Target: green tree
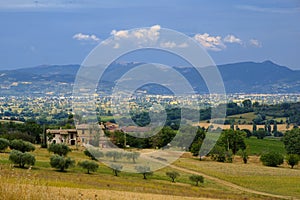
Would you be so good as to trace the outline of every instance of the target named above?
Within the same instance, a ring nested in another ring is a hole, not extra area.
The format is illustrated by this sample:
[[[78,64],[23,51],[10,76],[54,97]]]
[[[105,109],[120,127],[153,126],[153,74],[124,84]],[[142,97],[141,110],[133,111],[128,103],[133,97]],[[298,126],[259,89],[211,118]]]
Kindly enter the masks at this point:
[[[26,153],[21,152],[21,151],[16,150],[12,150],[10,153],[9,158],[9,160],[15,164],[17,164],[20,166],[18,167],[25,168],[23,167],[27,164],[28,165],[34,165],[36,160],[34,156],[26,152]]]
[[[51,167],[58,169],[62,172],[69,168],[69,167],[73,167],[75,165],[75,161],[70,158],[66,158],[62,156],[55,154],[50,157],[50,163]]]
[[[202,183],[204,182],[204,177],[200,175],[192,175],[188,178],[192,181],[195,182],[195,185],[198,186],[200,181],[201,184]]]
[[[261,155],[260,160],[263,164],[263,165],[268,166],[275,167],[279,165],[283,164],[284,160],[284,158],[282,154],[275,152],[267,152],[269,153],[265,153]]]
[[[53,143],[49,146],[48,150],[49,152],[53,152],[54,154],[58,154],[60,156],[66,156],[70,151],[71,153],[71,149],[65,144],[55,144]]]
[[[211,155],[212,160],[214,160],[220,162],[225,162],[226,160],[226,151],[224,147],[219,145],[215,145],[212,150],[209,154]]]
[[[112,158],[115,163],[117,161],[115,160],[122,158],[123,154],[122,152],[114,151],[109,151],[105,153],[106,157]]]
[[[143,175],[143,179],[147,179],[147,176],[149,176],[153,174],[153,172],[151,171],[149,166],[136,166],[135,168],[137,172]]]
[[[256,139],[264,139],[264,138],[267,134],[265,130],[262,128],[258,128],[260,129],[253,134],[258,138]]]
[[[10,149],[12,149],[20,151],[24,153],[24,152],[28,152],[33,151],[35,150],[35,146],[32,143],[25,141],[17,139],[13,140],[12,140],[9,145]]]
[[[277,122],[275,121],[274,120],[273,131],[274,134],[277,133],[278,129],[277,126]]]
[[[9,145],[9,141],[7,139],[1,138],[0,139],[0,152],[1,152],[7,149]]]
[[[171,178],[172,182],[175,182],[175,179],[181,175],[177,172],[175,171],[169,171],[171,172],[166,172],[166,175]]]
[[[252,103],[250,99],[247,99],[242,102],[244,108],[251,108],[252,107]]]
[[[97,170],[99,167],[98,163],[97,163],[93,161],[89,161],[85,160],[86,161],[79,162],[78,165],[79,166],[83,168],[84,169],[86,169],[88,174],[90,174],[90,171],[94,172],[97,171]]]
[[[110,167],[112,170],[115,176],[119,176],[118,175],[121,171],[123,167],[122,165],[116,164],[111,164]]]
[[[253,124],[252,131],[253,133],[257,131],[257,126],[254,122]]]
[[[283,140],[284,145],[287,152],[287,154],[295,154],[300,155],[300,130],[299,128],[295,128],[291,130],[286,132],[284,135]]]
[[[240,149],[246,149],[246,145],[244,139],[246,135],[245,131],[235,130],[228,129],[230,130],[224,130],[221,135],[220,139],[218,140],[218,144],[221,146],[225,147],[225,148],[227,151],[232,150],[232,153],[235,155],[238,151]]]
[[[298,165],[300,159],[298,155],[296,154],[288,154],[286,157],[286,159],[287,163],[291,166],[292,170],[294,166],[297,165]]]
[[[239,154],[243,160],[244,164],[247,164],[249,156],[248,157],[248,153],[246,149],[245,150],[241,150],[240,149]]]
[[[136,160],[139,158],[140,154],[139,152],[128,152],[127,154],[126,152],[126,157],[128,160],[132,160],[134,164],[135,162],[136,164]]]

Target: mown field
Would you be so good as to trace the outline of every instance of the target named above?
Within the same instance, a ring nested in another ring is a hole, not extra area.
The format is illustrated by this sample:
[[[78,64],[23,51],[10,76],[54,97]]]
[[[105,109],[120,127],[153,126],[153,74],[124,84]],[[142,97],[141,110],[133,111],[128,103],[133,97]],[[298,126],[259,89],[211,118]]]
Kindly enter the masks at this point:
[[[165,174],[168,171],[174,171],[171,167],[167,167],[156,172],[146,180],[142,179],[142,175],[138,174],[121,172],[119,177],[113,176],[111,169],[101,164],[98,171],[89,175],[82,169],[77,166],[68,170],[67,172],[59,172],[49,166],[49,157],[52,155],[45,149],[37,148],[33,153],[36,157],[37,161],[35,166],[30,169],[22,169],[12,166],[8,160],[9,152],[0,153],[0,199],[88,199],[192,199],[208,198],[217,199],[277,199],[273,197],[268,197],[239,190],[209,179],[205,179],[204,183],[197,187],[188,179],[191,174],[179,170],[175,170],[180,173],[180,177],[173,184]],[[288,188],[292,195],[299,197],[299,191],[295,186],[300,177],[300,172],[298,168],[291,170],[286,166],[283,168],[269,168],[261,166],[257,161],[253,162],[257,157],[251,158],[250,164],[242,165],[240,161],[230,164],[207,161],[199,161],[193,158],[187,153],[185,157],[178,160],[175,165],[184,167],[226,180],[245,186],[254,188],[262,186],[269,181],[289,178],[289,181],[284,181],[280,184],[276,182],[274,186]],[[83,153],[83,149],[71,151],[69,156],[77,161],[89,159]],[[288,192],[281,189],[275,190],[265,186],[259,190],[277,193],[286,195]],[[265,181],[251,182],[250,180],[263,179],[269,176]],[[258,173],[253,178],[254,172]],[[270,180],[272,175],[274,179]]]
[[[229,182],[234,183],[240,186],[258,191],[267,192],[273,194],[284,195],[294,197],[295,199],[300,198],[300,189],[299,185],[300,181],[300,168],[299,166],[294,169],[290,169],[286,164],[278,167],[268,167],[264,166],[259,162],[259,158],[256,156],[251,156],[248,164],[243,164],[241,159],[237,157],[235,158],[234,163],[222,163],[211,161],[201,161],[194,159],[182,158],[176,162],[174,165],[194,170]]]

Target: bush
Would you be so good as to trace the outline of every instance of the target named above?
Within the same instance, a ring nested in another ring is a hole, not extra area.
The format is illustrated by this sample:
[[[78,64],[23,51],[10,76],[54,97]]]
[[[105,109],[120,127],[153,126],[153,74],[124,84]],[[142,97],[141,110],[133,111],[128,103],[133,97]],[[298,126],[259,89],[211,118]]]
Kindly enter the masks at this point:
[[[35,146],[32,143],[25,141],[17,139],[13,140],[12,140],[9,145],[10,149],[12,149],[20,151],[24,153],[24,152],[28,152],[33,151],[35,150]]]
[[[48,150],[49,152],[53,152],[54,154],[58,154],[60,156],[66,156],[70,151],[71,153],[71,150],[67,145],[63,144],[56,144],[52,143],[49,147]]]
[[[287,163],[291,166],[292,170],[294,166],[297,165],[298,165],[300,159],[298,155],[296,154],[290,154],[288,155],[287,155],[286,159]]]
[[[171,172],[166,172],[166,175],[172,179],[172,182],[175,182],[175,179],[181,175],[177,172],[173,171]]]
[[[56,155],[54,155],[50,157],[50,163],[51,167],[58,169],[61,171],[66,171],[64,170],[70,168],[68,167],[73,167],[75,165],[75,161],[70,159],[71,158],[66,158],[62,156]]]
[[[262,165],[275,167],[277,166],[283,164],[284,160],[284,159],[283,155],[280,154],[276,152],[271,152],[263,154],[260,158],[260,161],[264,164]]]
[[[0,152],[6,150],[7,149],[9,145],[9,141],[7,139],[1,138],[0,139]]]
[[[197,186],[198,186],[200,181],[200,183],[203,183],[204,181],[204,177],[200,175],[193,175],[189,177],[190,180],[196,183],[194,184]]]
[[[82,167],[82,168],[87,170],[87,173],[90,174],[90,171],[95,172],[99,167],[98,163],[91,161],[86,161],[88,160],[80,162],[79,161],[78,166]]]
[[[28,165],[34,165],[36,160],[34,156],[28,153],[23,153],[20,151],[16,150],[12,150],[10,154],[9,159],[11,161],[15,164],[17,164],[20,166],[18,167],[25,168],[23,167],[27,164]]]

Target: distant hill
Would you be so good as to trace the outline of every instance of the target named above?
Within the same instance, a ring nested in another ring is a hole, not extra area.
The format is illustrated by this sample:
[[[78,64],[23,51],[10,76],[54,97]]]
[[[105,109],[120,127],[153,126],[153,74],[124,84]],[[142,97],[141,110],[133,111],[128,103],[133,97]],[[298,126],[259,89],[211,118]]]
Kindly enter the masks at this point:
[[[286,67],[278,65],[270,61],[266,61],[261,63],[247,62],[219,65],[218,67],[223,79],[225,87],[227,93],[300,93],[300,70],[292,70]],[[73,84],[80,65],[46,65],[36,67],[13,70],[8,70],[0,71],[0,95],[43,95],[47,94],[52,95],[70,95],[72,92],[72,84]],[[104,83],[103,88],[110,88],[114,86],[114,81],[119,79],[123,74],[137,65],[137,63],[113,63],[105,73],[105,77],[102,83]],[[184,75],[191,83],[195,89],[200,93],[207,93],[207,89],[202,79],[192,67],[173,67],[178,71]],[[161,88],[146,86],[145,89],[152,93],[167,93],[170,91]],[[199,79],[202,80],[201,84],[199,84]]]

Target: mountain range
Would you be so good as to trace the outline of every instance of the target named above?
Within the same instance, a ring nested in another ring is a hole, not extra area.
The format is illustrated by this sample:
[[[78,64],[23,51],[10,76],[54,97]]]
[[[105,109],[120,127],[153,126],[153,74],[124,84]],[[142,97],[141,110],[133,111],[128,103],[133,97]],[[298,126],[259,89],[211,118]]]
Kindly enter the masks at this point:
[[[300,70],[292,70],[287,67],[278,65],[270,61],[265,61],[260,63],[252,62],[244,62],[221,65],[217,66],[223,79],[225,87],[227,93],[300,93]],[[14,95],[72,95],[72,88],[78,69],[79,71],[80,65],[46,65],[29,68],[18,69],[14,70],[4,70],[0,71],[0,92],[1,96]],[[106,72],[101,84],[102,88],[108,90],[114,86],[114,82],[120,78],[125,73],[129,70],[135,67],[138,63],[112,63]],[[195,90],[200,93],[207,93],[207,89],[202,78],[196,72],[193,67],[174,67],[174,69],[181,73],[188,79]],[[170,91],[151,86],[146,86],[144,89],[151,93],[167,93]],[[199,80],[202,80],[200,85]]]

